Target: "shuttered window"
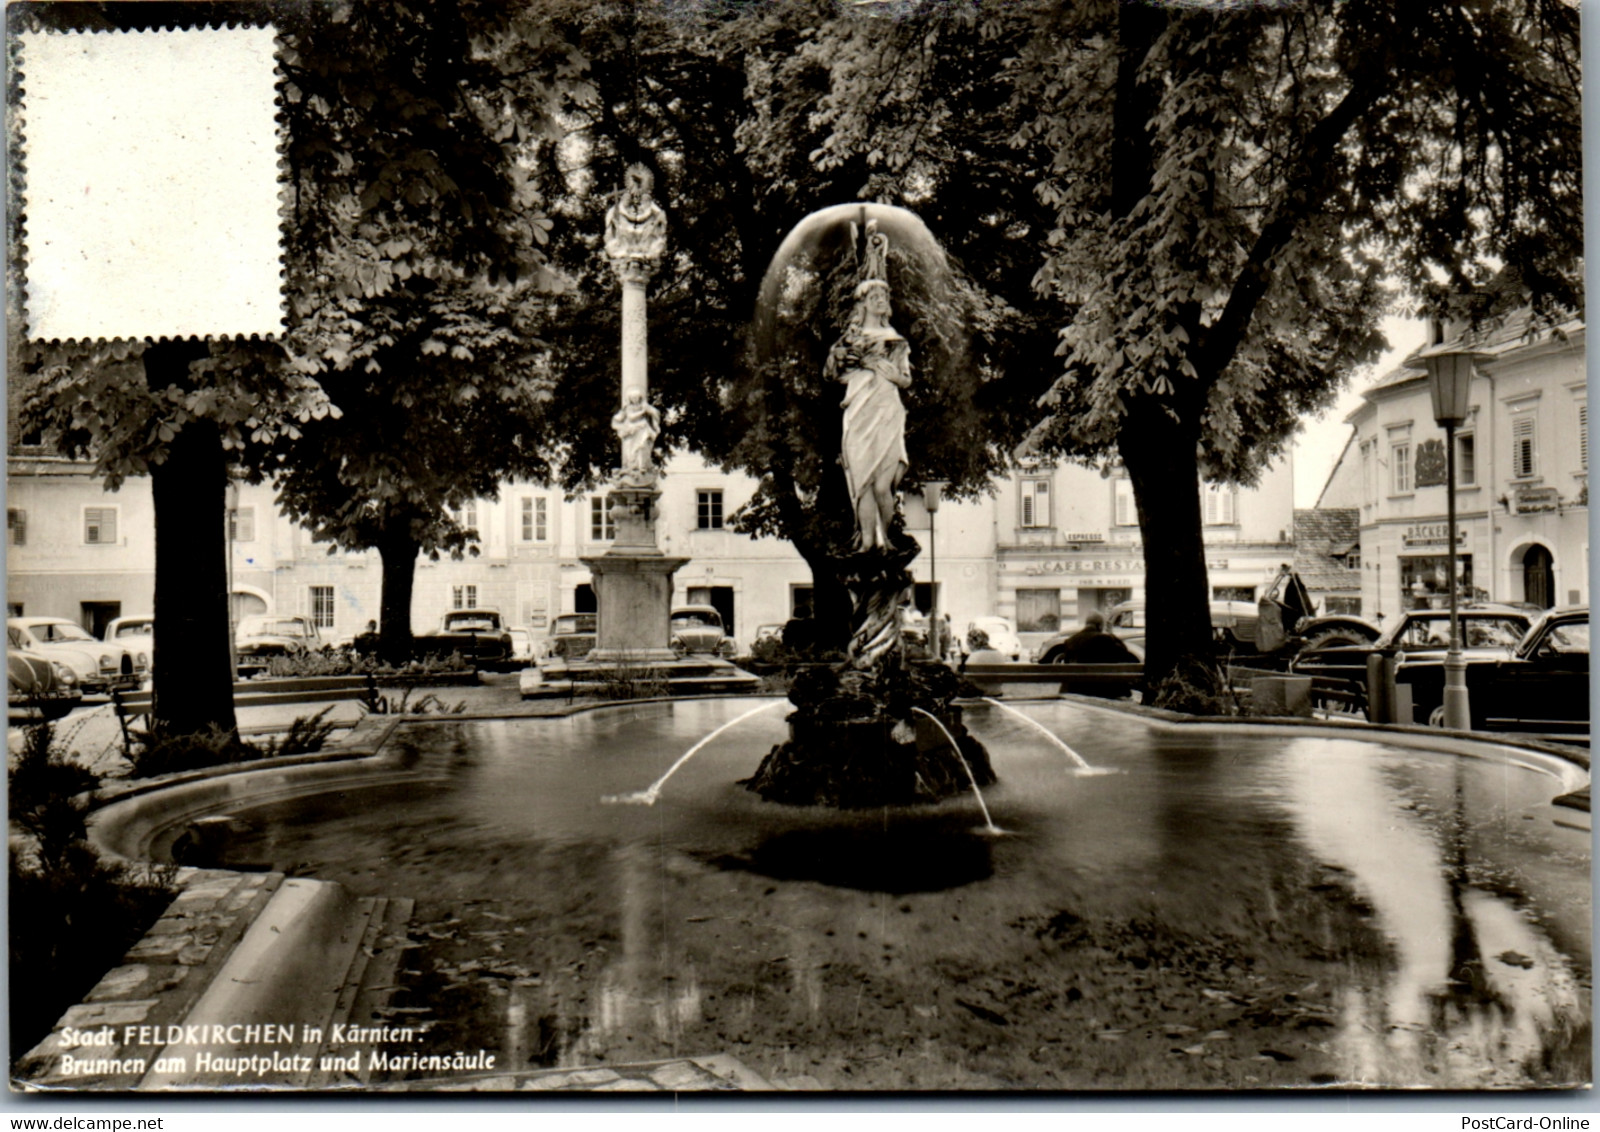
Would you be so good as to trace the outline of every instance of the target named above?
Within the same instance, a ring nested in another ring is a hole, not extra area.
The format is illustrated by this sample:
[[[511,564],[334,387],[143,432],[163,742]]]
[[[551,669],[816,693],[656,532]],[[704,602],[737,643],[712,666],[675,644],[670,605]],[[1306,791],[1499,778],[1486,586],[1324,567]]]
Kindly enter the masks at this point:
[[[1021,490],[1020,500],[1021,506],[1020,525],[1025,528],[1039,528],[1052,526],[1049,487],[1049,481],[1044,479],[1023,479],[1020,484]]]
[[[84,508],[85,528],[84,543],[96,545],[113,544],[117,541],[117,509],[114,507]]]
[[[14,546],[22,546],[26,544],[26,512],[20,509],[8,508],[7,514],[8,544]]]
[[[1511,444],[1512,466],[1512,478],[1529,478],[1537,474],[1536,419],[1530,411],[1513,416],[1511,424],[1512,440]]]
[[[1137,526],[1138,519],[1133,490],[1129,479],[1122,477],[1113,480],[1114,502],[1114,524],[1120,526]]]
[[[1232,485],[1207,485],[1204,491],[1204,524],[1209,525],[1232,525],[1236,523],[1237,505],[1237,491]]]

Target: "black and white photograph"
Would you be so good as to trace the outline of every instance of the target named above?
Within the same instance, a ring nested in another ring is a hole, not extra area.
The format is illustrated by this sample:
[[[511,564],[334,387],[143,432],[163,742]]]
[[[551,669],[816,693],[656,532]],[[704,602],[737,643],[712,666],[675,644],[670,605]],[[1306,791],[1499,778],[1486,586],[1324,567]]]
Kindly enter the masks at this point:
[[[1562,0],[296,0],[73,3],[21,0],[7,5],[8,1078],[14,1104],[58,1096],[512,1095],[537,1107],[613,1093],[826,1105],[832,1099],[1432,1097],[1586,1112],[1593,1080],[1588,451],[1580,5]]]

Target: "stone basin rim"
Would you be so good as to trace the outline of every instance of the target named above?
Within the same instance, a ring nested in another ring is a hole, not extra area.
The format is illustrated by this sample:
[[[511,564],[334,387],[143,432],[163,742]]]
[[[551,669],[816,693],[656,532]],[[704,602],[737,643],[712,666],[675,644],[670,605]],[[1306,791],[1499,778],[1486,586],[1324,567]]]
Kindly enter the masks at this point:
[[[153,831],[170,827],[177,820],[228,804],[243,808],[313,794],[361,780],[370,783],[392,760],[383,750],[401,726],[568,717],[589,712],[713,699],[743,702],[774,697],[728,696],[657,697],[574,705],[558,713],[536,716],[513,713],[480,713],[390,718],[363,734],[360,726],[349,736],[354,742],[337,750],[268,761],[252,761],[152,778],[127,787],[103,789],[95,795],[89,829],[90,841],[108,858],[126,864],[151,864],[148,854],[123,852],[131,841],[146,846]],[[1018,704],[1063,702],[1094,711],[1133,716],[1159,730],[1248,731],[1253,735],[1353,739],[1474,759],[1519,758],[1552,775],[1566,792],[1588,783],[1589,761],[1585,752],[1515,736],[1487,736],[1416,726],[1266,717],[1194,717],[1133,704],[1112,704],[1090,697],[1065,695],[1022,701]],[[975,706],[984,700],[961,700],[962,706]]]

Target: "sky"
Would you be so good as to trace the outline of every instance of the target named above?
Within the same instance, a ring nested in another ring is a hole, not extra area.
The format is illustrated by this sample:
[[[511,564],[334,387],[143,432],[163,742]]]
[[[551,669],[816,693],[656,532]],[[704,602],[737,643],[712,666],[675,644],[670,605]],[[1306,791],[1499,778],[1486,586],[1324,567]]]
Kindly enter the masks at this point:
[[[1345,417],[1360,404],[1362,390],[1395,367],[1405,356],[1425,341],[1426,323],[1420,320],[1391,317],[1383,320],[1382,329],[1391,347],[1373,366],[1356,373],[1349,386],[1325,414],[1308,422],[1294,444],[1294,507],[1309,508],[1314,505],[1350,434],[1350,426],[1344,423]]]

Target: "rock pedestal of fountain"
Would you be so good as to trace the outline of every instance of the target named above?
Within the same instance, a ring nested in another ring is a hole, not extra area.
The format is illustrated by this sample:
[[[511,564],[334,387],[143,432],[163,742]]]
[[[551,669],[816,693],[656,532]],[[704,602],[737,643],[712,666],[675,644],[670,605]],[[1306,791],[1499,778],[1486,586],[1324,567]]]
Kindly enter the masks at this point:
[[[851,555],[843,571],[854,598],[856,623],[848,659],[838,667],[815,666],[797,673],[790,686],[790,740],[773,748],[744,785],[772,802],[845,808],[932,803],[996,781],[986,748],[967,732],[954,700],[960,679],[942,662],[908,662],[900,636],[898,603],[911,581],[905,567],[917,552],[916,542],[906,539],[890,550]]]

